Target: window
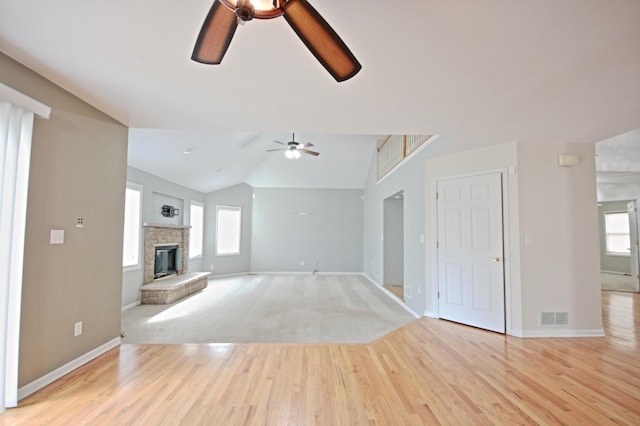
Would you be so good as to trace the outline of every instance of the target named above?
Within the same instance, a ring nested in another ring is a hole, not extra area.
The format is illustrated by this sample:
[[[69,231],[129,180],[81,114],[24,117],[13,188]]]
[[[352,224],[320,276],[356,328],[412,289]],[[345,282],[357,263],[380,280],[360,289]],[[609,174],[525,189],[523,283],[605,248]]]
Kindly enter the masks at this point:
[[[203,211],[204,209],[203,204],[196,201],[191,201],[190,206],[190,225],[191,227],[190,231],[189,254],[189,258],[194,258],[201,257],[203,253]]]
[[[624,212],[605,212],[606,250],[608,254],[621,255],[630,255],[630,241],[629,218],[628,213]]]
[[[125,201],[124,228],[123,249],[123,268],[128,270],[140,268],[139,260],[140,242],[140,226],[141,220],[140,216],[141,206],[142,186],[133,183],[127,182]]]
[[[223,206],[217,206],[216,216],[217,220],[216,237],[216,255],[235,255],[240,254],[241,217],[241,207]]]

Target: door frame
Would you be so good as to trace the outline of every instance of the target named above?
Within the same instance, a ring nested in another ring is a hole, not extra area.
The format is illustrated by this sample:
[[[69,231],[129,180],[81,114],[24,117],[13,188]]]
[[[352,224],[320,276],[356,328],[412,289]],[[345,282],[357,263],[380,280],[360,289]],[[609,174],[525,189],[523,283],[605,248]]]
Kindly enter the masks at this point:
[[[402,194],[401,200],[402,212],[402,225],[400,230],[402,238],[402,262],[401,266],[403,278],[402,285],[404,292],[405,257],[404,250],[405,238],[405,234],[404,205],[404,188],[383,199],[383,213],[382,222],[383,226],[382,251],[382,266],[381,270],[382,286],[387,285],[386,280],[387,269],[385,266],[387,265],[388,255],[386,245],[388,241],[388,230],[386,224],[387,216],[386,203],[390,200],[392,201],[397,195]],[[405,301],[403,295],[403,303]]]
[[[640,292],[639,282],[640,280],[640,248],[638,245],[638,241],[640,241],[640,221],[638,217],[640,205],[640,199],[634,199],[627,202],[627,213],[629,213],[629,203],[633,206],[633,210],[634,217],[632,222],[629,216],[630,234],[630,243],[631,247],[630,252],[630,270],[632,279],[634,280],[633,285],[635,292]],[[634,277],[634,269],[636,273]]]
[[[516,175],[516,171],[515,167],[504,168],[481,170],[473,172],[461,174],[436,176],[431,183],[431,197],[435,201],[432,205],[432,233],[435,237],[431,243],[433,248],[432,253],[432,260],[433,270],[431,271],[432,293],[432,299],[433,313],[435,318],[440,319],[438,293],[439,289],[438,278],[438,249],[436,245],[438,240],[438,203],[436,198],[438,181],[445,180],[474,177],[489,174],[500,173],[502,185],[503,242],[504,260],[503,258],[504,278],[505,324],[505,335],[513,335],[512,318],[512,261],[511,257],[516,255],[511,246],[511,225],[512,219],[510,215],[510,198],[509,175]]]

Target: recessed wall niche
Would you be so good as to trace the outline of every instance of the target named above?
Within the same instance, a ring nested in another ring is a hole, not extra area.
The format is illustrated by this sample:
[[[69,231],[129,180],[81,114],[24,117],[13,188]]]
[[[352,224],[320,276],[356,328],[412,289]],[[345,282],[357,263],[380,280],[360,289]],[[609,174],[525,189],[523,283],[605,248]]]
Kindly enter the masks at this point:
[[[152,192],[152,218],[150,222],[162,224],[180,225],[184,224],[183,214],[184,210],[184,200],[182,199],[155,192]],[[171,217],[162,215],[162,207],[165,205],[171,206],[179,210],[180,214]]]

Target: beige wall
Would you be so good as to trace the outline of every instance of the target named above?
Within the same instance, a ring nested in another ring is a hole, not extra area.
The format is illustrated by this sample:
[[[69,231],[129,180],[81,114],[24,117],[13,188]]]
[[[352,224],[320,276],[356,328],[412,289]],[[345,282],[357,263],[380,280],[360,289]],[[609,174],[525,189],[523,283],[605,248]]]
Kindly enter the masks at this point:
[[[501,168],[505,173],[505,218],[507,222],[505,249],[506,298],[507,331],[511,334],[528,337],[597,335],[602,332],[601,303],[599,272],[599,243],[596,201],[595,153],[593,144],[574,144],[528,141],[502,145],[445,156],[429,158],[426,162],[427,187],[431,194],[435,193],[435,179],[440,176],[454,176]],[[427,277],[426,290],[428,311],[437,311],[434,246],[429,244],[426,257]],[[543,311],[569,311],[569,327],[540,327],[539,314]],[[435,196],[426,196],[426,214],[428,241],[435,241]],[[581,163],[575,167],[558,167],[557,158],[559,153],[574,153],[580,155]],[[530,236],[529,243],[525,243],[526,235]],[[510,174],[508,166],[514,166]]]
[[[51,107],[51,118],[47,120],[36,119],[34,127],[27,219],[20,339],[19,386],[23,386],[107,342],[119,337],[122,276],[122,236],[127,147],[127,128],[69,93],[0,53],[0,80],[5,84]],[[49,245],[49,229],[65,229],[65,244]],[[73,336],[74,324],[83,320],[83,334],[77,338]],[[77,217],[84,217],[84,228],[75,228]]]
[[[533,334],[544,329],[537,324],[540,311],[569,311],[570,328],[576,332],[589,334],[602,329],[598,215],[596,196],[595,149],[593,144],[544,143],[533,141],[518,143],[519,186],[520,201],[521,253],[524,328]],[[558,167],[557,160],[559,153],[572,153],[580,156],[580,165],[573,167]],[[526,245],[522,242],[526,234],[532,235],[532,244]]]

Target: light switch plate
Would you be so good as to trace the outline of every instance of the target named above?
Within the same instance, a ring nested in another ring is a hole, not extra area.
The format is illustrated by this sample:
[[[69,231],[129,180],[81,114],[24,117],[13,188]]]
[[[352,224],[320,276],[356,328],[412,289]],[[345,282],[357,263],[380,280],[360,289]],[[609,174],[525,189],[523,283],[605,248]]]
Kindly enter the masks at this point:
[[[50,234],[50,244],[63,244],[64,242],[64,230],[51,229]]]

